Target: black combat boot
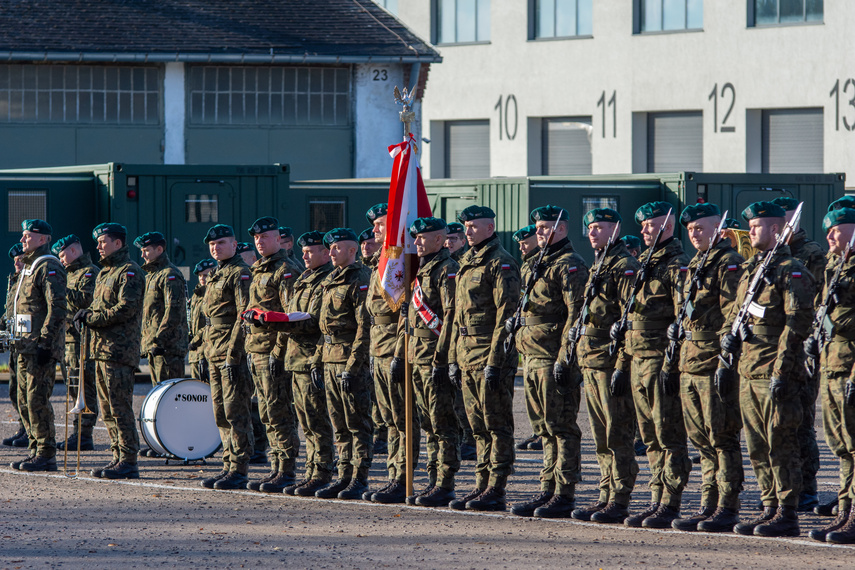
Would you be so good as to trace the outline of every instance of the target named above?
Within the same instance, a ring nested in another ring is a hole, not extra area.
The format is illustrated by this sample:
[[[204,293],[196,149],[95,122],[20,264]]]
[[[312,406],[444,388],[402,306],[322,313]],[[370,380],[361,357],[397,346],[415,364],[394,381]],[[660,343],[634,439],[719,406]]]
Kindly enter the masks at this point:
[[[468,501],[465,505],[466,510],[481,511],[502,511],[506,510],[505,493],[505,489],[492,486],[488,486],[487,489],[476,498]]]
[[[797,509],[798,512],[812,512],[815,508],[819,506],[818,494],[814,493],[802,493],[799,497],[799,501]]]
[[[755,527],[753,533],[756,536],[771,537],[796,537],[800,535],[800,531],[798,523],[798,515],[795,507],[783,506],[779,506],[775,516],[769,521]]]
[[[661,502],[659,507],[653,514],[642,521],[642,527],[658,529],[671,528],[674,521],[679,519],[680,508],[667,505]]]
[[[304,486],[311,481],[311,477],[306,477],[300,481],[296,481],[292,484],[287,486],[282,490],[283,494],[294,496],[297,488]]]
[[[366,476],[357,476],[352,478],[348,486],[338,493],[337,498],[343,500],[356,500],[361,498],[363,493],[368,490],[368,484]],[[405,490],[402,494],[402,503],[405,496]]]
[[[57,449],[61,451],[65,450],[67,448],[68,451],[77,451],[78,435],[77,433],[72,433],[66,441],[60,442],[57,445]],[[94,441],[92,435],[80,434],[80,451],[94,451]]]
[[[102,478],[104,470],[112,469],[118,463],[118,459],[114,458],[111,462],[104,466],[99,468],[94,468],[89,472],[93,477]]]
[[[25,433],[12,441],[12,446],[20,448],[27,448],[29,445],[29,438],[25,431]]]
[[[13,446],[13,441],[23,436],[26,436],[26,432],[23,426],[21,425],[16,433],[9,437],[2,440],[2,445],[7,446]]]
[[[535,435],[531,435],[531,436],[521,441],[514,446],[518,450],[525,450],[529,449],[529,444],[539,440],[539,436]]]
[[[709,506],[701,506],[698,512],[693,516],[686,518],[680,518],[673,521],[671,525],[674,529],[682,531],[694,531],[698,530],[698,524],[702,521],[706,520],[712,516],[716,511],[715,507]]]
[[[606,524],[616,524],[623,523],[629,515],[627,505],[623,505],[615,502],[610,502],[605,508],[592,514],[590,518],[591,521]]]
[[[351,482],[351,477],[339,478],[338,480],[328,483],[323,487],[319,489],[315,492],[315,497],[327,499],[337,498],[338,494],[349,486]]]
[[[477,498],[486,490],[483,488],[476,488],[462,498],[453,500],[449,502],[449,508],[456,510],[465,510],[468,502]]]
[[[260,491],[266,493],[282,493],[285,488],[295,483],[296,477],[294,472],[280,471],[274,478],[261,484],[259,488]]]
[[[698,523],[696,530],[706,532],[732,532],[734,528],[739,522],[738,512],[737,510],[724,507],[719,507],[711,517]]]
[[[37,455],[31,459],[20,464],[19,469],[23,471],[34,472],[52,472],[57,471],[57,465],[55,457],[48,457]]]
[[[660,503],[652,503],[644,512],[629,516],[624,520],[624,524],[629,527],[637,528],[641,528],[644,520],[648,517],[653,515],[660,508]]]
[[[213,488],[219,490],[229,490],[244,489],[248,481],[248,475],[240,473],[236,471],[229,471],[229,473],[224,477],[215,482]]]
[[[530,517],[534,516],[534,511],[538,508],[546,504],[553,497],[553,493],[548,491],[542,491],[541,493],[527,502],[513,505],[511,509],[511,513],[518,516]]]
[[[842,527],[835,531],[828,533],[825,540],[829,543],[840,544],[850,544],[855,543],[855,513],[855,508],[851,508],[846,522]]]
[[[775,516],[778,507],[765,507],[763,513],[757,518],[736,524],[733,529],[736,534],[752,536],[756,527],[769,521]]]
[[[139,479],[139,472],[137,464],[132,464],[124,461],[120,461],[111,468],[102,470],[102,477],[106,479]],[[246,481],[244,481],[245,486]]]
[[[329,480],[324,478],[317,478],[309,481],[305,484],[298,487],[294,490],[294,495],[306,497],[316,496],[316,492],[329,484]]]
[[[820,516],[827,516],[825,517],[836,516],[838,513],[838,497],[836,497],[828,503],[818,505],[814,509],[814,513]]]
[[[822,542],[826,542],[827,535],[832,532],[837,531],[844,527],[848,521],[849,517],[849,510],[847,510],[838,513],[838,515],[832,523],[823,528],[811,530],[809,533],[810,538]]]
[[[371,501],[372,497],[375,493],[379,493],[387,491],[396,481],[395,479],[390,479],[385,486],[375,491],[369,490],[363,493],[362,499],[366,501]]]
[[[259,491],[262,483],[268,482],[274,479],[277,475],[279,471],[273,470],[263,477],[259,479],[255,479],[251,480],[247,483],[246,488],[253,491]]]
[[[585,521],[590,521],[593,514],[597,512],[601,511],[607,507],[609,503],[602,501],[587,507],[581,507],[574,510],[571,515],[573,519]]]
[[[406,492],[406,483],[403,481],[394,480],[385,490],[374,493],[371,497],[371,501],[376,503],[389,504],[405,503],[407,497]]]
[[[426,495],[432,492],[436,488],[435,479],[434,479],[429,482],[429,484],[420,490],[416,492],[412,495],[408,496],[405,501],[407,505],[417,505],[418,498]]]
[[[441,487],[434,486],[430,492],[418,496],[415,500],[416,505],[427,507],[446,507],[451,501],[455,499],[455,494],[453,490]]]
[[[534,511],[533,515],[537,518],[570,518],[575,505],[575,499],[569,496],[556,494],[545,504]]]
[[[19,470],[21,465],[29,461],[30,461],[36,457],[35,453],[32,453],[25,458],[10,463],[10,466],[12,469]]]
[[[223,470],[223,471],[201,481],[200,484],[203,488],[213,489],[216,482],[224,478],[229,474],[229,470]],[[111,467],[107,467],[106,469]],[[112,464],[115,465],[115,463]]]

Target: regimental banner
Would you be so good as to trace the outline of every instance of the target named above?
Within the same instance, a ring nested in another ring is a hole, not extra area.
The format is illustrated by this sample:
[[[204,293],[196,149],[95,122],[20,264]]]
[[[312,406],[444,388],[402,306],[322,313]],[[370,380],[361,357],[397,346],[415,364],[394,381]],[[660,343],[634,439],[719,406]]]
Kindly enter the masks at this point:
[[[428,217],[432,215],[418,163],[417,149],[413,135],[409,134],[402,143],[387,147],[394,160],[388,201],[386,237],[379,263],[380,281],[385,299],[394,312],[399,310],[407,291],[415,276],[417,267],[414,240],[409,234],[409,228],[417,217]],[[406,256],[410,256],[410,276],[405,276]]]

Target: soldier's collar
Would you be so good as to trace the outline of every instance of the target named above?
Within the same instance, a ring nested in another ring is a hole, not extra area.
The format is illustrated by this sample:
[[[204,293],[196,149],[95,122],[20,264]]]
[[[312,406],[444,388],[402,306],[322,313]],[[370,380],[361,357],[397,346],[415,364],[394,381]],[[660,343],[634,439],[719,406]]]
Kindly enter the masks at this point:
[[[547,250],[545,255],[550,256],[561,250],[570,243],[570,239],[566,237],[559,240],[559,241],[548,246]]]
[[[445,250],[447,256],[448,249],[443,247],[436,252],[431,253],[419,258],[419,268],[423,268],[429,263],[435,259]]]
[[[123,245],[122,247],[105,258],[101,260],[103,266],[115,266],[130,260],[128,245]]]
[[[473,255],[478,255],[484,250],[498,241],[498,234],[494,233],[494,234],[477,244],[471,246],[470,248],[473,252]]]
[[[159,270],[168,266],[169,264],[169,259],[168,255],[165,251],[155,259],[143,265],[142,267],[145,271],[149,273]]]

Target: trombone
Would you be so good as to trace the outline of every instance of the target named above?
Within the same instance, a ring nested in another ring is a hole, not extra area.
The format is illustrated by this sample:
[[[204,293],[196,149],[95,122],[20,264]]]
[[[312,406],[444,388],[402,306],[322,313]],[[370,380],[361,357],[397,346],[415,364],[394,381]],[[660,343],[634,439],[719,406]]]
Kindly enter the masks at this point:
[[[91,414],[95,413],[89,409],[85,400],[85,377],[86,361],[88,354],[89,331],[88,327],[81,326],[80,335],[80,353],[78,365],[77,382],[77,396],[74,408],[70,410],[68,409],[70,396],[71,379],[76,377],[72,376],[68,377],[69,384],[66,391],[65,439],[68,440],[68,420],[69,414],[74,414],[78,415],[78,421],[76,455],[76,470],[73,477],[78,477],[80,472],[80,451],[82,435],[81,414]],[[64,471],[66,476],[69,477],[68,472],[68,445],[64,445]]]

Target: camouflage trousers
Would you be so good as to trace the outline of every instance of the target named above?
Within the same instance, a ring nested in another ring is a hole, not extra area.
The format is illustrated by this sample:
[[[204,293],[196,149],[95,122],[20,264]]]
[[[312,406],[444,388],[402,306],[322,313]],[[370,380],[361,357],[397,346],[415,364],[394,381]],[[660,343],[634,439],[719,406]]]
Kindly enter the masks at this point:
[[[148,360],[152,384],[156,385],[166,380],[185,378],[185,370],[184,357],[178,355],[167,354],[156,356],[148,355]]]
[[[797,436],[797,431],[802,419],[799,385],[791,380],[787,385],[787,393],[782,401],[776,402],[771,399],[768,378],[742,379],[740,389],[740,405],[745,431],[745,438],[750,460],[761,491],[761,496],[764,506],[770,507],[785,506],[797,507],[802,478],[801,471],[801,460]]]
[[[81,433],[86,436],[91,436],[98,417],[99,407],[95,375],[95,362],[90,359],[86,361],[83,381],[84,391],[84,399],[92,414],[75,414],[73,424],[75,433],[82,427]],[[76,343],[66,343],[65,353],[66,379],[71,400],[75,401],[78,395],[80,345]]]
[[[315,391],[309,372],[296,371],[292,373],[292,387],[296,414],[305,436],[306,455],[305,466],[305,478],[329,481],[332,477],[334,461],[333,429],[327,409],[325,393],[323,389]]]
[[[632,361],[631,379],[633,399],[640,432],[644,443],[648,446],[647,455],[651,472],[649,487],[651,491],[651,502],[660,503],[679,508],[683,491],[688,481],[692,465],[688,455],[686,428],[683,420],[680,396],[667,396],[661,391],[658,380],[663,358],[659,357],[650,358],[636,357]]]
[[[816,415],[816,402],[819,390],[819,381],[818,377],[808,380],[806,370],[804,376],[805,381],[800,390],[800,394],[803,416],[797,432],[801,461],[802,483],[800,494],[803,496],[808,495],[817,495],[818,491],[816,476],[820,467],[820,454],[818,446],[815,427]]]
[[[20,414],[18,402],[18,392],[17,369],[17,352],[14,348],[10,349],[9,364],[9,372],[10,376],[9,383],[9,395],[12,406],[20,420]]]
[[[543,439],[543,465],[540,476],[542,491],[574,498],[576,483],[580,481],[581,457],[581,431],[577,423],[581,394],[580,388],[576,387],[564,395],[559,394],[553,374],[553,360],[524,357],[524,386],[528,416],[535,434]]]
[[[462,390],[456,390],[455,392],[454,409],[460,426],[459,437],[461,445],[470,445],[474,447],[475,443],[471,426],[470,426],[463,401]]]
[[[242,365],[236,367],[237,377],[233,383],[221,367],[222,363],[210,363],[210,378],[211,396],[215,421],[219,431],[223,448],[222,457],[224,470],[247,474],[250,457],[253,451],[252,432],[250,413],[250,401],[252,393],[252,383],[246,367]]]
[[[388,447],[386,464],[390,480],[404,481],[406,477],[406,418],[404,384],[392,383],[390,368],[392,358],[374,357],[374,377],[373,381],[375,400],[375,408],[380,412],[382,425],[386,426]],[[413,455],[418,461],[420,440],[420,436],[418,416],[413,414],[412,422],[413,444]]]
[[[202,380],[201,365],[202,359],[190,362],[191,370],[191,377],[199,380],[205,382]],[[210,378],[207,382],[209,383]]]
[[[334,432],[336,446],[338,453],[338,470],[340,479],[367,478],[373,457],[373,448],[370,392],[368,386],[371,381],[367,370],[359,370],[353,371],[357,377],[351,381],[351,393],[346,393],[342,390],[340,375],[346,370],[346,363],[324,363],[324,374],[326,389],[327,406]]]
[[[612,371],[586,368],[582,370],[589,418],[596,450],[597,459],[601,474],[599,485],[599,502],[612,502],[628,506],[639,470],[634,451],[633,442],[637,424],[633,402],[630,394],[616,398],[610,394],[610,379]]]
[[[133,407],[134,373],[133,367],[111,361],[97,360],[95,364],[95,374],[98,396],[102,412],[102,419],[107,428],[110,439],[113,459],[136,465],[140,447],[138,434]]]
[[[846,406],[844,399],[845,388],[849,373],[845,372],[833,373],[826,373],[822,374],[821,387],[823,424],[826,440],[830,449],[839,458],[839,476],[840,484],[838,494],[839,503],[838,507],[841,512],[850,508],[855,498],[855,407]]]
[[[40,367],[36,362],[36,355],[20,354],[17,356],[18,404],[18,410],[24,427],[29,437],[29,452],[46,457],[54,457],[56,453],[55,428],[55,421],[53,409],[50,403],[50,398],[54,388],[56,362],[52,359],[46,364]]]
[[[504,489],[508,478],[513,472],[513,464],[515,460],[514,435],[513,397],[515,366],[502,366],[499,385],[491,390],[487,388],[483,369],[462,369],[462,384],[464,404],[476,444],[475,486],[479,488],[490,486]]]
[[[294,473],[296,469],[296,462],[299,446],[295,447],[294,442],[298,441],[296,415],[294,407],[290,372],[286,372],[278,377],[272,376],[269,365],[269,354],[248,353],[247,356],[258,401],[259,416],[265,428],[269,449],[268,454],[272,471]]]
[[[369,389],[371,401],[371,414],[373,429],[373,436],[376,441],[388,442],[390,437],[389,432],[390,427],[385,420],[381,403],[378,401],[376,375],[375,371],[375,378],[369,384]],[[387,453],[387,465],[388,463],[388,458],[391,454]],[[380,360],[380,358],[372,357],[373,359]]]
[[[688,437],[700,453],[702,478],[701,489],[701,506],[722,507],[736,510],[740,508],[739,493],[743,490],[744,474],[740,438],[742,423],[739,406],[739,391],[737,386],[721,401],[713,383],[713,374],[697,375],[681,373],[681,394],[683,417]]]
[[[454,478],[460,466],[460,448],[459,433],[460,429],[454,409],[454,400],[457,389],[448,381],[441,384],[431,381],[431,366],[414,364],[412,374],[415,402],[418,408],[418,414],[412,414],[421,418],[421,429],[425,431],[427,443],[427,470],[430,482],[435,480],[436,485],[444,489],[454,490]],[[419,434],[417,425],[412,433]]]

